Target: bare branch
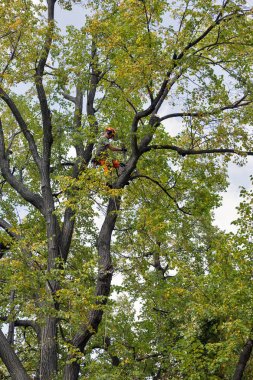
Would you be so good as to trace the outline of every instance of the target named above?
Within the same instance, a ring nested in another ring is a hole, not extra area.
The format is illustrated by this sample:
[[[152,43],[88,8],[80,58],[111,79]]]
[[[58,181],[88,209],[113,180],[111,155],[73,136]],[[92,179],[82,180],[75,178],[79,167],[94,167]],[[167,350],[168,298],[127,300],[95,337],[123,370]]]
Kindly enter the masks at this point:
[[[227,5],[229,1],[229,0],[227,0],[223,5],[221,9],[213,23],[199,36],[194,40],[188,43],[184,49],[177,55],[177,59],[181,59],[187,51],[204,39],[215,27],[219,25],[223,22],[225,22],[229,21],[234,18],[235,15],[237,17],[244,16],[244,12],[243,11],[240,15],[237,11],[231,13],[224,16],[222,16],[223,12]]]
[[[186,15],[188,9],[189,1],[189,0],[186,3],[184,11],[182,17],[180,21],[179,28],[177,34],[177,40],[178,42],[178,38],[179,34],[181,31]]]
[[[155,180],[152,178],[146,175],[142,175],[138,174],[139,175],[132,176],[131,179],[144,178],[149,180],[154,183],[161,188],[166,195],[173,201],[179,211],[180,211],[187,215],[191,215],[190,213],[186,211],[178,205],[178,204],[174,197],[171,196],[171,195],[165,187],[161,185],[159,181]]]
[[[244,95],[239,99],[232,103],[223,107],[212,109],[214,110],[206,112],[204,111],[198,111],[190,112],[192,111],[187,112],[183,112],[173,113],[160,117],[160,121],[162,121],[170,118],[181,117],[196,117],[207,116],[211,116],[224,111],[234,109],[241,107],[244,107],[252,103],[253,101],[249,100],[248,101],[244,100],[246,99],[248,95]]]
[[[197,150],[193,149],[184,149],[180,147],[173,145],[151,145],[143,149],[142,153],[149,151],[153,149],[160,149],[176,151],[179,155],[183,156],[191,155],[212,154],[223,154],[227,153],[240,155],[245,156],[251,156],[253,155],[253,151],[241,151],[234,149],[225,148],[209,149],[201,149]]]
[[[16,33],[16,31],[9,31],[0,36],[0,39],[7,37],[8,35]]]
[[[169,79],[171,75],[178,63],[177,62],[182,59],[187,51],[196,45],[201,41],[217,26],[222,22],[228,21],[235,16],[241,16],[245,14],[243,13],[238,15],[237,11],[222,17],[223,12],[229,1],[229,0],[224,2],[222,8],[218,14],[214,22],[199,36],[194,40],[188,43],[182,51],[178,55],[174,52],[173,61],[174,59],[174,64],[172,68],[166,75],[166,79],[164,80],[156,97],[150,106],[146,109],[140,112],[136,115],[132,125],[132,131],[134,135],[136,133],[139,119],[147,116],[154,112],[157,113],[172,86],[175,82],[180,76],[177,77],[176,75],[170,86]],[[134,146],[134,140],[133,145],[136,149],[136,143]]]
[[[14,140],[16,136],[20,134],[21,132],[22,134],[22,131],[18,131],[18,132],[13,133],[13,135],[11,136],[9,144],[7,148],[7,152],[10,151],[11,148]]]
[[[19,41],[20,41],[21,33],[19,33],[17,40],[10,55],[9,59],[4,68],[0,76],[2,76],[2,80],[4,75],[4,74],[8,68],[15,57]]]
[[[156,105],[154,110],[153,113],[157,113],[162,105],[168,94],[171,89],[176,82],[183,74],[185,70],[186,69],[182,69],[169,81],[168,82],[166,88],[160,98]]]
[[[36,194],[32,192],[20,181],[14,176],[10,169],[8,156],[7,156],[5,148],[3,129],[2,127],[1,118],[0,120],[0,167],[2,175],[7,182],[28,202],[31,204],[43,213],[43,208],[44,204],[43,200],[40,195]]]
[[[14,102],[2,88],[0,86],[0,96],[7,105],[12,113],[18,124],[23,134],[27,141],[34,160],[38,167],[40,168],[41,163],[41,159],[38,153],[37,147],[35,142],[33,136],[29,130],[26,123],[23,118],[19,110]]]
[[[110,80],[106,78],[104,80],[110,83],[119,89],[123,94],[125,96],[123,88],[117,83],[113,80]],[[136,108],[129,98],[125,97],[127,98],[125,98],[127,103],[128,103],[135,113],[136,115],[138,112]]]

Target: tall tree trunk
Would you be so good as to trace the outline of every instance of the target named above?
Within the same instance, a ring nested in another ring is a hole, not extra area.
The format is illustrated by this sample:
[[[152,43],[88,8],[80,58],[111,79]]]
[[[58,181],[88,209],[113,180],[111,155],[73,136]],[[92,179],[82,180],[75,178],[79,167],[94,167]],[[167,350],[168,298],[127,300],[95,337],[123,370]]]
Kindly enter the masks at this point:
[[[236,368],[233,378],[233,380],[241,380],[248,361],[250,357],[253,347],[253,340],[249,338],[242,350]]]
[[[110,294],[110,289],[113,271],[111,259],[110,249],[112,233],[114,229],[120,206],[120,200],[119,196],[114,198],[110,198],[108,205],[107,212],[104,222],[101,228],[98,240],[98,252],[99,256],[97,281],[95,294],[98,297],[97,304],[100,307],[96,310],[91,310],[89,314],[89,323],[81,328],[79,332],[75,336],[72,341],[73,346],[83,352],[83,351],[90,339],[97,331],[103,316],[103,307],[107,302],[107,298]],[[72,363],[65,365],[63,380],[78,380],[80,368],[80,364],[76,361],[74,357],[70,357]]]
[[[44,163],[42,179],[42,193],[45,205],[44,210],[44,215],[46,224],[47,240],[48,249],[47,268],[49,278],[45,286],[50,300],[51,298],[51,304],[52,308],[57,308],[57,305],[54,300],[54,295],[59,287],[59,283],[54,279],[50,279],[50,271],[54,269],[60,264],[56,260],[60,258],[60,228],[56,216],[54,213],[55,208],[50,185],[49,174],[49,166],[46,161],[46,164]],[[40,380],[52,380],[53,375],[57,373],[57,363],[58,359],[57,352],[57,318],[53,317],[49,310],[49,312],[42,327],[41,342],[40,369]]]
[[[41,350],[40,374],[40,380],[50,380],[57,371],[57,322],[56,318],[48,317],[45,325],[42,329]]]

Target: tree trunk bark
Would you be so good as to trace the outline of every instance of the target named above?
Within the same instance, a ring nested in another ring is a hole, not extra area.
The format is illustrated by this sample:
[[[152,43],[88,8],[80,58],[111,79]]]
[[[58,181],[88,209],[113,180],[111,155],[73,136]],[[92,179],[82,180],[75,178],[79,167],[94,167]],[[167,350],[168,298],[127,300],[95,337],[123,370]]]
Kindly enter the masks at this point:
[[[40,374],[40,380],[50,380],[56,374],[57,370],[57,323],[56,318],[48,317],[45,325],[42,329],[41,350]]]
[[[233,378],[233,380],[241,380],[248,361],[250,357],[253,347],[253,340],[249,339],[246,343],[241,352],[239,360],[237,364],[235,372]]]
[[[75,336],[72,341],[73,346],[77,348],[82,352],[91,338],[97,331],[103,315],[103,310],[102,306],[107,303],[107,298],[110,293],[110,287],[112,278],[113,270],[110,251],[111,239],[112,233],[114,229],[120,206],[120,200],[119,196],[114,198],[110,198],[108,205],[107,212],[104,222],[101,228],[98,240],[98,252],[99,256],[98,269],[98,274],[95,294],[98,297],[97,304],[99,306],[98,310],[91,310],[89,316],[89,321],[88,325],[82,327],[78,333]],[[74,356],[68,359],[72,359],[72,363],[65,365],[63,380],[78,380],[80,368],[80,364],[74,360]]]
[[[47,266],[47,271],[49,275],[49,280],[45,284],[48,296],[52,303],[51,306],[55,308],[57,307],[54,301],[54,295],[59,287],[58,281],[50,278],[50,272],[58,266],[57,260],[60,256],[59,248],[60,244],[60,230],[56,215],[54,215],[54,203],[51,190],[49,176],[49,166],[47,162],[43,162],[42,179],[42,194],[44,201],[44,213],[46,225],[48,251]],[[49,314],[46,316],[44,324],[42,327],[40,361],[40,380],[51,380],[53,376],[57,373],[57,363],[58,359],[57,354],[57,319]]]

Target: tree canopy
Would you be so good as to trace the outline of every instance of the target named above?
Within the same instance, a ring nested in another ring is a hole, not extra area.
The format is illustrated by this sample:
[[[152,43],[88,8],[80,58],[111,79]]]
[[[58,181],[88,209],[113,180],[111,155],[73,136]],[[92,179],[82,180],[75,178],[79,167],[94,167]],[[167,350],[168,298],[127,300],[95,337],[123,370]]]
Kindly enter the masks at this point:
[[[252,9],[248,1],[240,0],[175,0],[83,1],[83,27],[71,25],[62,31],[55,16],[55,6],[73,12],[76,1],[60,1],[2,0],[0,6],[0,188],[1,194],[0,217],[0,322],[0,378],[13,380],[144,379],[233,379],[251,379],[252,367],[250,356],[253,345],[252,328],[252,193],[243,188],[236,233],[225,233],[213,225],[213,210],[221,204],[221,194],[228,186],[227,167],[231,159],[241,167],[252,154],[253,97],[252,69],[253,55]],[[110,152],[124,164],[119,170],[92,164],[92,150],[108,125],[116,130],[116,140],[112,145],[124,148],[122,152]]]

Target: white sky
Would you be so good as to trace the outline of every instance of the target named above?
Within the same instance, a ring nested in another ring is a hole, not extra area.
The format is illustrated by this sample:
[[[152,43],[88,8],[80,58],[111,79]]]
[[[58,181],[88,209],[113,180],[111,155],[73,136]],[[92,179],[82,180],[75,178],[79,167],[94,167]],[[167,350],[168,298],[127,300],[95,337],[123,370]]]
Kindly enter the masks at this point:
[[[223,205],[215,211],[215,217],[216,225],[222,229],[229,231],[234,231],[236,230],[235,226],[231,226],[230,223],[237,218],[237,212],[236,207],[239,206],[240,200],[239,193],[240,195],[240,187],[244,187],[248,189],[252,188],[250,177],[253,173],[253,156],[248,157],[248,163],[244,167],[240,167],[234,164],[229,164],[229,175],[230,185],[226,192],[222,193],[223,199]]]

